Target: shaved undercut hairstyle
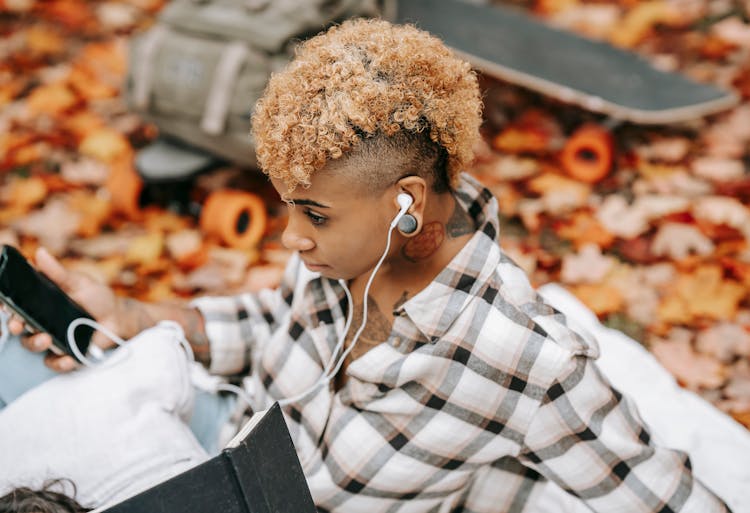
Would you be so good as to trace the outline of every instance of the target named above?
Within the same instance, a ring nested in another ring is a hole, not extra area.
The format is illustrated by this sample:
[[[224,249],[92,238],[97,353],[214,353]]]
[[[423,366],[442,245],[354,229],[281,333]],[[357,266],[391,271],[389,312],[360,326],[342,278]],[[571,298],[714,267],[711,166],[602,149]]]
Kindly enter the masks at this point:
[[[410,25],[395,25],[383,20],[358,19],[345,22],[303,43],[297,48],[295,57],[286,68],[272,76],[254,111],[252,130],[261,169],[271,177],[281,180],[290,191],[300,185],[309,185],[311,176],[333,160],[348,157],[360,165],[363,183],[372,188],[387,186],[407,175],[423,176],[438,193],[457,187],[459,173],[473,160],[473,149],[479,138],[482,108],[477,78],[468,63],[460,59],[437,38]]]

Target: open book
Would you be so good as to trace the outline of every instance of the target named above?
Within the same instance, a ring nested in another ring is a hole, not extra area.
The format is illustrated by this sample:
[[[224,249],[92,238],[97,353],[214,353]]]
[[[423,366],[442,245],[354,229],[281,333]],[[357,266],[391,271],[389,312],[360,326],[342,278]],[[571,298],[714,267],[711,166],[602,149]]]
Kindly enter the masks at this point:
[[[267,410],[257,412],[220,454],[193,468],[104,510],[107,513],[181,513],[187,511],[194,513],[315,513],[315,508],[304,475],[280,408],[277,403]]]

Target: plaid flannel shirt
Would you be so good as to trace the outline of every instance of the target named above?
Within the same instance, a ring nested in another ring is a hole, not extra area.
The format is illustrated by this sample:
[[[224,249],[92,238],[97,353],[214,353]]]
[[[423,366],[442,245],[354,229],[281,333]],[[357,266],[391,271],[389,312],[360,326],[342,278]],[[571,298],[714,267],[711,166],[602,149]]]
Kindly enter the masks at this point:
[[[692,476],[687,455],[654,445],[635,408],[600,373],[593,360],[599,355],[596,343],[569,329],[562,315],[543,302],[529,284],[526,275],[502,252],[498,243],[498,205],[490,192],[465,175],[455,196],[475,221],[478,231],[433,282],[396,310],[390,337],[348,365],[346,385],[336,393],[330,385],[283,410],[318,511],[356,513],[467,512],[486,513],[529,511],[545,480],[551,480],[598,512],[726,512],[725,505]],[[194,302],[204,315],[211,344],[211,372],[229,374],[250,371],[257,408],[266,408],[275,400],[299,395],[319,379],[344,328],[348,302],[341,284],[308,271],[296,256],[289,263],[280,289],[223,298],[203,298]]]

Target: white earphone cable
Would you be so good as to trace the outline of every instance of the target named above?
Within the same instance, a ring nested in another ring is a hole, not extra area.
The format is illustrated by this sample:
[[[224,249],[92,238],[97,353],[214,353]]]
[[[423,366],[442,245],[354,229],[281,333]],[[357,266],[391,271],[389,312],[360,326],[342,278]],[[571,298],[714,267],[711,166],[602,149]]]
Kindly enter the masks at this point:
[[[84,365],[88,367],[93,367],[104,364],[105,355],[99,347],[92,344],[89,347],[89,351],[96,361],[93,361],[82,353],[75,338],[75,330],[78,326],[85,325],[90,327],[103,333],[119,346],[125,346],[126,342],[121,338],[108,329],[97,322],[87,318],[79,318],[71,322],[67,330],[67,336],[69,347],[78,360]],[[182,329],[179,325],[173,321],[161,321],[157,324],[174,330],[178,341],[184,351],[189,364],[195,364],[195,357],[191,346],[184,336]],[[214,386],[215,391],[227,391],[235,394],[248,405],[252,407],[252,401],[247,392],[238,386],[222,382],[217,382]]]
[[[349,303],[349,310],[344,331],[340,337],[333,351],[332,356],[319,379],[303,392],[295,396],[278,401],[282,407],[305,398],[323,386],[327,385],[340,370],[346,358],[350,354],[366,326],[368,314],[368,307],[367,300],[370,288],[378,271],[382,265],[390,250],[393,230],[406,212],[412,201],[408,195],[400,194],[399,200],[400,210],[389,226],[385,250],[373,270],[366,284],[363,296],[363,319],[348,348],[338,358],[337,355],[345,342],[353,316],[353,302],[351,294],[344,280],[339,280],[346,293]],[[401,196],[406,196],[408,200],[402,200]]]
[[[329,374],[327,379],[330,381],[338,372],[342,366],[346,358],[352,351],[361,334],[364,330],[366,326],[368,314],[368,302],[367,300],[370,288],[374,280],[376,274],[387,256],[390,249],[392,232],[394,228],[390,227],[388,234],[386,248],[383,254],[374,269],[367,282],[363,295],[363,320],[353,338],[349,346],[342,355],[333,371]]]
[[[90,327],[103,333],[111,340],[119,346],[123,346],[125,342],[122,338],[113,333],[113,332],[92,319],[82,317],[76,319],[69,324],[67,330],[67,340],[69,347],[77,359],[83,364],[88,367],[94,367],[101,364],[104,358],[104,354],[98,346],[90,343],[89,351],[97,360],[96,362],[89,359],[81,352],[75,337],[75,330],[78,326],[85,325]]]

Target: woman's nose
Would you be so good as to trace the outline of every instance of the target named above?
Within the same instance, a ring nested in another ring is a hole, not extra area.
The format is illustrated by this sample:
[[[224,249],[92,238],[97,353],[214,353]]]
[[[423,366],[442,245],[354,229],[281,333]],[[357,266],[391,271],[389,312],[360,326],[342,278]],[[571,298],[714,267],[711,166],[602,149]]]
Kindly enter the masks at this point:
[[[295,251],[308,251],[314,248],[315,244],[313,240],[306,236],[298,230],[294,221],[290,218],[288,223],[282,234],[281,241],[286,248]]]

